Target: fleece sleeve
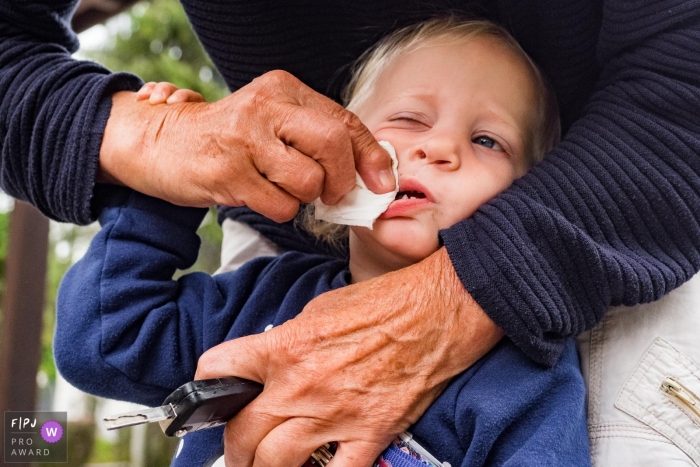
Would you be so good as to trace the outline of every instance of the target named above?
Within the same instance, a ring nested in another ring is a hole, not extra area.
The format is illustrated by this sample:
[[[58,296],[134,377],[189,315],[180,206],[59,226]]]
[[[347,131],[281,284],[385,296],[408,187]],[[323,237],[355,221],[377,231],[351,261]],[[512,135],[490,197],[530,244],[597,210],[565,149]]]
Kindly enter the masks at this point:
[[[103,207],[99,218],[102,228],[93,240],[85,256],[68,271],[61,284],[58,297],[54,354],[58,370],[73,385],[87,392],[105,397],[154,405],[160,404],[175,388],[193,379],[198,359],[205,350],[226,340],[241,309],[251,294],[257,279],[268,262],[261,259],[236,272],[212,276],[202,273],[192,273],[173,279],[174,272],[190,267],[196,260],[200,243],[196,230],[207,209],[184,208],[122,188],[110,189],[110,195],[103,201],[98,190],[97,195]]]
[[[656,300],[689,279],[700,267],[700,116],[700,4],[696,1],[639,1],[611,0],[604,2],[602,26],[597,53],[603,73],[583,117],[568,132],[563,142],[527,175],[466,220],[440,233],[454,266],[465,287],[488,314],[523,351],[538,362],[551,365],[559,358],[564,337],[575,335],[595,325],[609,306],[637,304]]]
[[[70,55],[78,49],[78,39],[70,27],[70,19],[79,0],[0,0],[0,187],[12,196],[29,201],[51,218],[85,225],[94,220],[90,209],[102,138],[111,107],[111,95],[122,90],[137,90],[142,83],[137,77],[122,73],[114,74],[93,62],[75,60]]]

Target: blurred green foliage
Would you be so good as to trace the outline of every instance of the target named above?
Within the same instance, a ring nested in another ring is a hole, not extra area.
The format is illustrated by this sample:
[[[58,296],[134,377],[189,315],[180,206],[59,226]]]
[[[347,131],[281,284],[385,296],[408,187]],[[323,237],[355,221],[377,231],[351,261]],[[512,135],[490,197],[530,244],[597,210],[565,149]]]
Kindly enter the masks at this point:
[[[202,94],[207,101],[219,100],[228,93],[224,81],[215,69],[192,30],[179,2],[174,0],[156,0],[151,3],[143,2],[136,5],[126,14],[113,23],[107,45],[104,49],[85,53],[88,57],[103,64],[112,71],[126,71],[136,74],[145,81],[169,81],[180,87],[194,90]]]

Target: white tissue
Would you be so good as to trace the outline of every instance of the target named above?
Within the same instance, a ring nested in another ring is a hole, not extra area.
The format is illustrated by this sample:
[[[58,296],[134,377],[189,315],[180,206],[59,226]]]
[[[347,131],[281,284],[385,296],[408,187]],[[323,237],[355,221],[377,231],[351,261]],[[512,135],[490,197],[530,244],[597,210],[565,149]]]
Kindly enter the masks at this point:
[[[396,183],[395,189],[391,192],[383,194],[376,194],[368,189],[358,173],[356,173],[356,186],[349,192],[335,205],[330,206],[323,203],[320,198],[314,201],[315,211],[315,218],[332,223],[372,228],[374,222],[382,213],[386,211],[390,203],[394,200],[399,188],[398,179],[398,162],[395,150],[389,142],[380,140],[379,144],[390,154],[392,161],[392,169]]]

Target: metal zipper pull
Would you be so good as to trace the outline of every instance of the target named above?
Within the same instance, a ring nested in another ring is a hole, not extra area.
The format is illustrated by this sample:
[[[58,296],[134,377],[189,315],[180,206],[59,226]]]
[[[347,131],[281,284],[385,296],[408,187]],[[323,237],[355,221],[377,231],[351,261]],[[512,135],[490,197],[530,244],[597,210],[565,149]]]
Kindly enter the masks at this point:
[[[673,377],[667,377],[662,381],[660,389],[671,397],[680,400],[682,404],[688,408],[694,415],[700,418],[700,400],[689,390]]]
[[[326,443],[311,454],[311,458],[309,459],[308,463],[312,465],[317,465],[321,467],[325,467],[329,463],[333,456],[333,455],[330,451],[331,447],[329,443]]]
[[[424,461],[430,462],[431,465],[435,467],[451,467],[451,464],[447,462],[441,462],[436,458],[422,446],[414,440],[412,434],[408,432],[402,432],[398,437],[405,442],[414,450],[424,458]]]

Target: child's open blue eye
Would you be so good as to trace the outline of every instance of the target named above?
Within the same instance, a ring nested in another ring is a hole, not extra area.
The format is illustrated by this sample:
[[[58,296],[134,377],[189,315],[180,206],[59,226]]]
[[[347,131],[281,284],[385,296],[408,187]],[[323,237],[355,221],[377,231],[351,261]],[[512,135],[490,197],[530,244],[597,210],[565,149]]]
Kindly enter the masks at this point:
[[[486,136],[477,136],[473,141],[474,143],[482,145],[489,148],[493,148],[496,143],[493,139]]]
[[[472,140],[473,143],[481,145],[488,148],[502,151],[503,149],[500,144],[493,139],[487,136],[478,136]]]

